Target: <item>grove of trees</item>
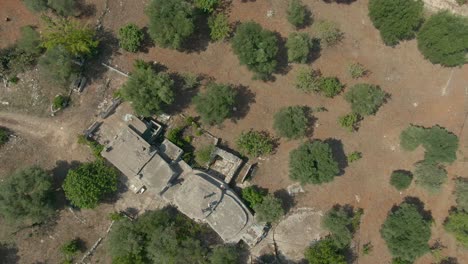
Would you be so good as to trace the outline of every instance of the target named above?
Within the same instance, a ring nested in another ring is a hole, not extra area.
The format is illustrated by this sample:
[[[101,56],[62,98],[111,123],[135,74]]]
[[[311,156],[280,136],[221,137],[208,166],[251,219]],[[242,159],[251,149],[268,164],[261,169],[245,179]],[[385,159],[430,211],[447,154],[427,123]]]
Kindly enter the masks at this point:
[[[277,66],[278,41],[276,36],[273,32],[263,29],[257,22],[245,22],[238,26],[232,41],[232,47],[239,60],[242,65],[246,65],[248,69],[254,72],[254,78],[264,80],[268,79],[275,70]]]
[[[201,115],[201,119],[204,123],[212,125],[216,124],[220,124],[227,118],[232,114],[233,108],[236,102],[237,91],[230,87],[232,86],[225,84],[210,83],[207,86],[206,92],[197,94],[193,99],[196,111]]]
[[[314,141],[304,143],[296,149],[290,152],[289,167],[290,170],[289,175],[292,180],[298,181],[303,184],[311,183],[314,184],[320,184],[330,182],[337,176],[340,171],[338,163],[333,156],[332,150],[329,144],[321,141],[316,140]]]

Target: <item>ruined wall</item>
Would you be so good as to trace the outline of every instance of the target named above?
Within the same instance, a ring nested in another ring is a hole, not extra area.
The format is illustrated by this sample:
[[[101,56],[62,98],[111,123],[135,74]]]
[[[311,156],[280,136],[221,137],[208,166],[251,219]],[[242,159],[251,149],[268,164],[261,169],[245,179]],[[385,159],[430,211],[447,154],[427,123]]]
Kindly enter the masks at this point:
[[[432,11],[447,10],[448,10],[454,13],[466,16],[468,16],[468,3],[461,6],[458,5],[455,0],[423,0],[424,4],[425,2],[425,7]]]

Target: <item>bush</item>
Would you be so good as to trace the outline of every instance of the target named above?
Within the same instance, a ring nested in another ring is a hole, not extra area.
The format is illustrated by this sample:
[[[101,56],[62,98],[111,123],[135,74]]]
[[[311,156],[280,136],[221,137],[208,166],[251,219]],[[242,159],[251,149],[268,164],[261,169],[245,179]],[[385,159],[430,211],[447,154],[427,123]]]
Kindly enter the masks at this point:
[[[454,211],[455,212],[451,212],[444,225],[446,231],[454,235],[457,241],[463,245],[464,247],[468,247],[468,213],[464,212],[460,212]]]
[[[72,56],[67,50],[60,46],[59,46],[48,49],[46,52],[38,61],[39,70],[43,78],[48,81],[52,82],[59,85],[66,86],[71,81],[72,77],[76,75],[78,71],[77,67],[72,61]]]
[[[334,159],[330,145],[324,142],[318,141],[314,141],[312,142],[307,142],[303,144],[296,149],[290,152],[289,165],[289,177],[293,180],[298,181],[302,184],[310,183],[315,184],[319,184],[329,182],[331,182],[340,171],[337,161]]]
[[[137,52],[141,45],[143,40],[144,40],[144,35],[142,31],[138,28],[138,26],[132,23],[129,23],[119,29],[118,37],[119,39],[119,43],[120,47],[127,51],[132,52]]]
[[[436,164],[428,162],[424,162],[417,163],[414,174],[416,179],[416,184],[422,187],[431,193],[435,193],[439,191],[441,187],[447,180],[447,174],[446,170],[442,167]]]
[[[53,192],[52,177],[39,167],[31,167],[16,171],[10,176],[4,179],[0,184],[0,213],[8,223],[20,225],[30,225],[43,222],[52,216],[54,212],[53,203]]]
[[[20,51],[34,55],[35,55],[39,56],[42,52],[41,44],[40,35],[32,26],[25,26],[21,28],[21,36],[19,40],[17,42],[17,47]]]
[[[102,159],[101,152],[103,151],[104,147],[104,146],[95,141],[91,140],[87,138],[83,135],[79,135],[78,138],[78,143],[86,145],[91,149],[94,156],[99,159]]]
[[[332,98],[341,92],[343,88],[343,86],[340,82],[336,77],[323,77],[320,79],[319,86],[320,92],[325,96],[331,98]]]
[[[312,92],[319,92],[319,91],[321,76],[320,72],[318,71],[311,70],[307,68],[301,68],[298,73],[297,75],[295,84],[296,88],[301,90],[307,93]]]
[[[335,45],[339,43],[343,38],[343,34],[335,23],[330,21],[322,21],[324,20],[316,22],[315,25],[315,30],[317,33],[317,35],[320,40],[321,45],[323,45],[327,47],[330,47]]]
[[[357,79],[366,75],[368,71],[364,66],[358,63],[352,63],[348,65],[348,72],[350,76],[354,79]]]
[[[342,116],[338,117],[338,124],[342,127],[347,129],[351,132],[356,131],[358,128],[358,124],[360,120],[360,116],[357,114],[353,112],[352,113]]]
[[[164,109],[166,107],[174,102],[174,94],[173,90],[174,82],[167,73],[161,72],[156,74],[151,67],[135,67],[135,69],[131,74],[126,83],[121,87],[121,94],[124,99],[130,101],[134,110],[137,115],[147,116],[151,116],[155,114],[161,113]]]
[[[284,215],[284,209],[283,209],[281,200],[269,194],[265,196],[261,202],[254,205],[253,206],[257,220],[261,222],[269,222],[267,223],[275,222]]]
[[[410,185],[412,181],[413,176],[412,176],[411,172],[405,171],[403,171],[399,170],[401,171],[396,171],[392,172],[390,180],[390,184],[400,191],[408,188]]]
[[[183,88],[185,90],[187,90],[197,88],[200,84],[200,83],[198,75],[190,73],[185,73],[181,75],[184,83]]]
[[[286,47],[288,50],[288,62],[306,63],[309,57],[310,50],[313,48],[313,43],[311,37],[306,33],[300,33],[294,32],[289,35],[286,43]]]
[[[423,20],[423,2],[419,0],[371,0],[369,3],[369,16],[376,28],[380,30],[380,34],[384,43],[387,45],[392,46],[397,45],[399,41],[413,38],[416,32],[420,26]]]
[[[430,17],[423,25],[417,37],[419,49],[423,56],[434,64],[439,64],[450,67],[462,65],[467,62],[466,56],[468,48],[468,19],[460,16],[452,15],[447,11],[445,12],[441,12]]]
[[[412,151],[422,144],[425,149],[425,161],[435,163],[441,162],[452,163],[456,160],[456,152],[458,148],[459,141],[457,136],[443,128],[439,126],[434,126],[430,128],[427,128],[411,125],[400,134],[400,143],[403,149]]]
[[[210,83],[207,87],[206,92],[197,94],[193,99],[195,106],[196,111],[200,114],[202,121],[206,123],[211,125],[216,124],[220,124],[227,118],[231,115],[233,106],[234,106],[237,94],[236,90],[232,89],[229,85],[223,84]]]
[[[329,210],[325,215],[322,221],[322,226],[330,232],[334,242],[339,248],[343,249],[349,246],[353,236],[354,231],[352,228],[352,224],[353,216],[349,214],[345,208],[340,206],[336,206]]]
[[[68,100],[68,98],[61,95],[57,95],[59,96],[54,97],[54,99],[52,103],[53,107],[53,109],[58,110],[63,108],[67,106],[66,105]]]
[[[43,19],[46,24],[46,29],[43,34],[43,42],[42,44],[47,50],[60,46],[64,48],[74,56],[88,56],[92,55],[96,52],[99,42],[97,39],[95,30],[85,25],[81,25],[77,22],[63,18],[52,19],[43,15]]]
[[[166,138],[170,141],[176,145],[181,148],[183,148],[185,144],[185,142],[182,137],[183,129],[183,127],[175,127],[167,132]]]
[[[84,163],[75,169],[69,170],[62,187],[65,193],[66,198],[75,206],[82,208],[87,208],[91,209],[96,207],[101,200],[107,195],[114,193],[117,189],[117,174],[114,168],[107,167],[102,161],[95,161],[97,162]]]
[[[205,12],[209,13],[213,12],[218,5],[219,4],[219,0],[195,0],[194,3],[196,7],[204,11]]]
[[[362,153],[357,151],[355,151],[351,153],[347,156],[347,161],[350,163],[352,163],[356,161],[361,159],[362,157]]]
[[[336,246],[336,245],[332,237],[329,237],[322,239],[315,243],[305,251],[305,258],[307,259],[309,264],[346,264],[347,262],[343,250]]]
[[[9,141],[9,135],[8,130],[4,129],[5,128],[0,127],[0,146],[4,145],[5,144]]]
[[[238,26],[235,34],[232,40],[232,49],[239,59],[241,65],[246,65],[250,71],[254,72],[254,78],[265,80],[268,79],[275,70],[277,65],[278,41],[276,36],[273,32],[263,29],[258,23],[252,22],[246,22]]]
[[[419,211],[416,205],[406,203],[402,203],[397,209],[390,212],[380,231],[382,237],[386,242],[391,254],[395,258],[400,258],[401,260],[414,262],[412,261],[428,252],[429,252],[428,242],[431,236],[431,222],[423,217]]]
[[[303,5],[301,0],[291,0],[288,7],[287,12],[287,18],[290,23],[297,28],[301,27],[305,25],[307,21],[307,17],[308,13],[307,8]]]
[[[214,149],[214,146],[212,145],[207,145],[202,147],[197,151],[195,151],[195,160],[197,163],[198,164],[202,166],[206,165],[211,159],[211,155]]]
[[[223,246],[219,246],[214,248],[212,253],[209,259],[211,264],[236,264],[241,263],[240,257],[241,257],[236,247],[237,246],[233,246],[225,245]]]
[[[457,206],[457,208],[466,212],[468,212],[468,179],[464,178],[460,178],[456,179],[456,187],[455,191]]]
[[[262,189],[260,189],[256,186],[250,186],[243,189],[242,190],[241,195],[243,200],[246,201],[247,205],[251,208],[252,208],[256,205],[262,203],[262,202],[264,198],[267,194],[267,192]]]
[[[273,126],[276,132],[279,136],[288,138],[289,139],[296,139],[305,136],[308,128],[308,123],[309,123],[307,115],[306,108],[301,106],[291,106],[284,108],[280,109],[274,116],[274,124]]]
[[[80,248],[79,242],[80,244],[80,240],[78,239],[74,239],[70,241],[69,241],[61,246],[60,250],[65,256],[69,261],[79,250]]]
[[[375,114],[380,107],[385,101],[387,94],[383,91],[377,86],[368,84],[356,84],[350,88],[348,92],[344,96],[345,100],[351,104],[352,111],[362,116]]]
[[[74,16],[79,14],[79,10],[77,8],[77,1],[75,0],[48,0],[48,6],[52,9],[58,14],[62,16]]]
[[[230,35],[231,31],[231,29],[228,18],[226,15],[222,14],[217,14],[215,15],[211,15],[208,20],[208,25],[210,29],[210,36],[213,41],[220,41],[225,39]]]
[[[156,43],[162,47],[176,49],[180,49],[185,41],[193,34],[195,28],[194,23],[194,10],[190,3],[184,0],[152,0],[147,7],[146,12],[150,20],[148,28],[149,34]]]
[[[22,0],[22,1],[28,9],[34,12],[39,12],[48,10],[47,9],[47,0]]]
[[[242,154],[250,156],[257,157],[270,154],[273,150],[273,143],[271,138],[267,134],[263,132],[253,131],[249,131],[247,132],[242,132],[240,136],[237,138],[236,143]]]

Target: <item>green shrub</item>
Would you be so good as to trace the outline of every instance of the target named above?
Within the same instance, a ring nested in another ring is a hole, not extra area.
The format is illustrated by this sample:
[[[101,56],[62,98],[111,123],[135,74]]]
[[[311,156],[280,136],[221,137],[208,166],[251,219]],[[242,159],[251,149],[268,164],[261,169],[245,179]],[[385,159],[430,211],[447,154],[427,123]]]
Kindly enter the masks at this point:
[[[423,25],[417,37],[419,49],[423,56],[434,64],[442,64],[440,65],[451,67],[465,64],[467,62],[468,40],[468,19],[464,17],[453,15],[447,11],[445,12],[441,12],[430,17]]]
[[[39,56],[42,52],[41,42],[40,38],[40,34],[31,26],[25,26],[21,28],[21,35],[20,39],[17,41],[17,48],[22,51],[30,54]]]
[[[258,221],[263,222],[269,222],[267,223],[275,222],[281,218],[284,214],[284,209],[283,209],[281,200],[269,194],[265,196],[261,202],[256,204],[252,206],[255,212],[255,216]]]
[[[321,45],[326,46],[324,47],[329,47],[333,46],[337,44],[343,39],[344,35],[335,23],[330,21],[326,21],[322,20],[323,21],[319,21],[314,24],[315,30],[320,41]]]
[[[322,226],[330,232],[334,242],[338,247],[343,249],[349,246],[353,236],[354,230],[352,230],[351,225],[353,216],[342,206],[336,206],[331,209],[327,212],[322,220]]]
[[[77,254],[80,249],[79,244],[80,243],[79,239],[74,239],[70,241],[69,241],[61,246],[60,250],[62,254],[64,254],[67,259],[71,259],[73,256]]]
[[[320,240],[307,249],[305,253],[305,258],[307,259],[309,264],[346,264],[347,262],[344,253],[344,251],[335,244],[334,239],[330,237],[325,238]]]
[[[307,93],[312,92],[319,92],[319,89],[320,85],[321,75],[319,71],[315,71],[305,67],[300,69],[299,70],[296,79],[295,83],[295,87]]]
[[[243,200],[246,201],[247,205],[251,208],[252,208],[256,205],[262,203],[262,202],[264,198],[267,194],[267,192],[262,189],[259,189],[257,186],[253,185],[255,186],[250,186],[243,189],[242,190],[241,195]]]
[[[354,79],[357,79],[366,75],[368,71],[364,66],[359,63],[352,63],[348,65],[348,72],[350,76]]]
[[[290,23],[297,28],[301,27],[305,25],[307,21],[308,12],[307,8],[303,5],[301,0],[291,0],[288,7],[287,12],[287,18]]]
[[[161,113],[163,109],[174,102],[174,82],[167,73],[163,72],[155,73],[151,67],[133,67],[135,68],[128,79],[126,83],[122,86],[121,91],[122,98],[130,102],[136,114],[146,117]]]
[[[185,142],[182,137],[183,127],[175,127],[167,132],[166,137],[167,139],[173,143],[181,148],[185,145]]]
[[[58,14],[62,16],[75,16],[79,14],[78,5],[76,0],[48,0],[48,6],[52,9]]]
[[[91,209],[96,207],[101,200],[106,196],[111,194],[117,191],[117,173],[114,169],[107,166],[101,161],[95,161],[97,162],[84,163],[75,169],[69,170],[62,186],[66,197],[75,206],[82,208],[87,208]]]
[[[313,47],[313,43],[311,37],[306,33],[300,33],[294,32],[289,35],[286,43],[286,47],[288,50],[288,62],[306,63],[309,57],[310,52]]]
[[[194,3],[196,7],[204,11],[205,12],[209,13],[213,12],[218,5],[220,0],[194,0]]]
[[[400,191],[408,188],[410,185],[412,181],[413,176],[411,172],[398,170],[400,171],[396,171],[392,172],[390,180],[390,184]]]
[[[236,246],[228,245],[221,245],[223,246],[218,246],[214,248],[212,253],[209,259],[210,259],[210,264],[236,264],[241,263],[241,257]]]
[[[76,65],[72,61],[72,56],[64,47],[59,46],[52,48],[48,49],[44,55],[39,59],[38,64],[39,71],[42,77],[46,80],[62,86],[65,86],[69,84],[73,76],[77,74],[78,70]]]
[[[455,191],[457,206],[457,208],[466,212],[468,212],[468,179],[464,178],[457,178],[456,181],[456,187]]]
[[[242,132],[240,136],[237,138],[236,143],[239,149],[242,154],[250,156],[257,157],[270,154],[273,150],[274,145],[271,138],[267,134],[263,132],[253,131],[246,132]]]
[[[338,79],[339,78],[333,77],[322,77],[320,80],[319,85],[320,93],[327,97],[332,98],[341,92],[343,88],[343,86]]]
[[[101,159],[102,159],[101,153],[104,149],[104,146],[93,140],[91,140],[87,138],[83,135],[79,135],[78,138],[78,143],[81,144],[88,145],[92,151],[93,154],[96,158]]]
[[[392,46],[396,45],[402,40],[412,39],[423,21],[423,2],[419,0],[371,0],[369,3],[369,15],[375,27],[380,30],[380,34],[384,43],[387,45]]]
[[[188,1],[182,0],[152,0],[149,4],[146,10],[146,14],[148,15],[150,21],[148,27],[149,34],[156,44],[162,47],[176,49],[180,49],[184,43],[193,33],[195,29],[194,20],[194,11],[192,5]]]
[[[305,136],[308,128],[309,121],[307,115],[306,108],[301,106],[292,106],[280,109],[274,116],[274,122],[273,126],[276,132],[279,136],[288,138],[289,139],[296,139]]]
[[[51,217],[54,213],[54,206],[52,177],[39,167],[29,167],[15,172],[8,177],[4,178],[0,185],[0,214],[7,223],[11,223],[17,225],[24,225],[28,226],[34,224],[43,222]]]
[[[7,130],[4,128],[0,127],[0,146],[4,145],[5,144],[9,141],[9,135],[8,130]]]
[[[231,42],[233,50],[242,65],[246,65],[250,71],[254,72],[254,78],[264,80],[268,79],[275,70],[277,65],[278,41],[276,36],[273,32],[263,29],[257,22],[245,22],[238,26],[235,34]]]
[[[184,83],[183,88],[185,90],[194,89],[198,87],[200,85],[199,76],[195,74],[191,73],[184,73],[183,72],[182,77]]]
[[[404,202],[397,209],[390,212],[380,231],[382,237],[386,242],[391,254],[394,258],[398,258],[404,261],[408,261],[412,262],[417,258],[429,252],[429,247],[428,242],[431,236],[431,221],[425,218],[419,211],[416,205],[411,204]]]
[[[207,145],[202,147],[197,151],[195,151],[195,160],[197,163],[198,164],[202,166],[206,165],[211,159],[211,155],[214,149],[214,146],[212,145]]]
[[[368,84],[356,84],[350,88],[348,92],[344,96],[345,100],[351,104],[352,111],[362,116],[375,114],[380,107],[385,101],[387,94],[383,91],[377,86]]]
[[[22,1],[28,9],[34,12],[39,12],[48,10],[47,9],[47,0],[22,0]]]
[[[210,29],[210,36],[213,41],[220,41],[225,39],[230,35],[231,31],[231,27],[229,23],[228,17],[224,14],[220,13],[221,14],[211,15],[208,20],[208,25]]]
[[[422,187],[431,193],[436,193],[440,191],[441,187],[447,180],[447,172],[443,167],[433,163],[427,162],[421,162],[417,164],[414,172],[416,184]]]
[[[60,95],[59,95],[55,97],[54,98],[52,104],[54,109],[57,110],[61,109],[66,107],[68,102],[68,98],[64,96]]]
[[[451,212],[444,225],[446,231],[454,235],[457,241],[464,246],[468,248],[468,213],[466,212],[461,212],[453,211],[455,212]]]
[[[124,26],[120,28],[118,34],[119,44],[121,48],[127,51],[132,52],[137,52],[141,45],[143,40],[144,40],[144,35],[142,31],[138,28],[138,26],[132,23],[129,23]]]
[[[358,124],[360,120],[361,119],[359,115],[353,112],[346,115],[338,117],[338,124],[342,127],[347,129],[351,132],[356,131],[358,127]]]
[[[404,150],[411,151],[415,150],[416,148],[422,144],[422,141],[426,132],[424,128],[422,127],[417,126],[413,125],[411,125],[401,132],[400,137],[400,145]]]
[[[193,103],[195,104],[195,109],[200,115],[203,122],[211,125],[216,124],[220,124],[227,118],[232,114],[232,109],[236,102],[237,91],[232,88],[228,85],[224,84],[209,83],[206,92],[197,94],[193,99]]]
[[[361,159],[362,157],[362,153],[357,151],[355,151],[351,153],[347,156],[347,161],[350,163],[352,163],[356,161]]]
[[[289,161],[289,177],[293,180],[298,181],[302,184],[310,183],[315,184],[320,184],[333,181],[334,177],[337,176],[340,171],[338,163],[333,156],[332,150],[329,144],[319,141],[315,141],[311,142],[307,142],[303,144],[296,149],[290,152]]]

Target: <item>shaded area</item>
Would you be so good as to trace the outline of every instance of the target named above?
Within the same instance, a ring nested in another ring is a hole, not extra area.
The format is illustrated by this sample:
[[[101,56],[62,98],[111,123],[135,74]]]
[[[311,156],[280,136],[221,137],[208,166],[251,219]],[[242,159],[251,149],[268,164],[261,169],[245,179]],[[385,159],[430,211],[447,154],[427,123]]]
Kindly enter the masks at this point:
[[[419,213],[423,218],[426,221],[432,222],[433,220],[432,214],[430,210],[425,210],[424,207],[424,203],[417,197],[408,196],[404,198],[403,202],[406,203],[410,204],[414,206],[415,206]],[[393,213],[399,209],[401,207],[398,205],[394,205],[391,209],[391,213]]]
[[[19,263],[18,249],[14,246],[0,243],[0,264],[10,264]]]
[[[291,69],[292,68],[289,63],[288,58],[288,51],[286,45],[287,38],[282,37],[279,32],[274,32],[275,35],[277,39],[278,48],[278,52],[276,57],[277,63],[275,73],[277,73],[281,75],[286,75]],[[272,77],[272,81],[274,81],[274,77]]]
[[[323,2],[328,3],[346,4],[348,4],[348,5],[356,1],[357,0],[323,0]]]
[[[283,209],[284,209],[285,213],[285,214],[289,213],[294,206],[296,206],[297,203],[293,196],[290,195],[286,189],[282,189],[275,191],[274,194],[275,197],[281,200]]]
[[[344,149],[342,141],[338,139],[333,138],[329,138],[324,141],[326,143],[330,146],[332,150],[332,154],[336,162],[338,162],[338,166],[340,171],[337,176],[342,176],[345,172],[344,168],[345,169],[348,165],[347,157],[344,151]]]
[[[184,43],[183,48],[182,46],[183,51],[190,52],[188,53],[194,52],[199,53],[207,50],[210,40],[210,30],[208,24],[208,17],[203,11],[196,9],[195,19],[194,24],[195,31]]]
[[[256,102],[255,98],[256,96],[257,95],[245,86],[241,85],[238,85],[233,88],[236,90],[237,94],[235,100],[235,104],[236,106],[232,112],[231,116],[231,120],[235,122],[245,117],[248,113],[250,109],[250,105]]]

